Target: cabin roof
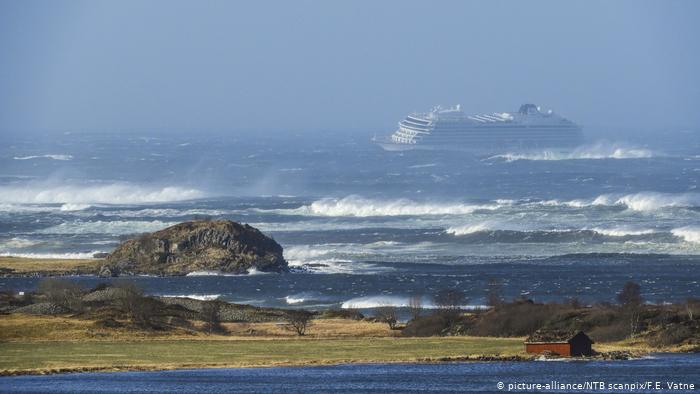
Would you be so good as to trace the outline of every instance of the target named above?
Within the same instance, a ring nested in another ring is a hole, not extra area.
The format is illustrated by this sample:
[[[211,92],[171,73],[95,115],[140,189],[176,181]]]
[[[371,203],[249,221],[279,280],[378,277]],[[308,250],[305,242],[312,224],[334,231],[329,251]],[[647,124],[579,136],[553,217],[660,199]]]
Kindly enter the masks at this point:
[[[586,337],[589,341],[593,342],[586,334],[579,330],[538,330],[532,334],[526,339],[525,343],[569,343],[572,339],[580,334]]]

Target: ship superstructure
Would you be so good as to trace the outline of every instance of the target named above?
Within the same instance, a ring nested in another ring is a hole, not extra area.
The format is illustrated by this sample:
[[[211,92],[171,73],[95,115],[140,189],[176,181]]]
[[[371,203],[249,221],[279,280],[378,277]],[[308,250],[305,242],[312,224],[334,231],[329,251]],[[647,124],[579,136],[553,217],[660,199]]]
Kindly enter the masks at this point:
[[[398,123],[398,129],[386,139],[375,141],[388,150],[425,149],[454,149],[485,152],[495,152],[510,149],[530,150],[540,148],[569,148],[580,144],[582,140],[582,132],[581,127],[569,120],[551,111],[543,111],[534,104],[523,104],[517,112],[496,112],[489,114],[466,115],[459,105],[449,108],[436,107],[426,113],[412,113]]]

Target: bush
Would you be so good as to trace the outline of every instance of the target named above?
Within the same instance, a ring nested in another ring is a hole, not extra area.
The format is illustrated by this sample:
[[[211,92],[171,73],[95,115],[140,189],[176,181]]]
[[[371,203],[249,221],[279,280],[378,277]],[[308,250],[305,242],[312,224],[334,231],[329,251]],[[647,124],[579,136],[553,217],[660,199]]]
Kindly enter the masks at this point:
[[[657,336],[649,341],[652,346],[660,347],[667,346],[678,345],[691,338],[695,335],[694,330],[689,327],[677,324],[665,326],[663,329]]]
[[[68,280],[51,278],[40,280],[38,287],[38,292],[46,297],[47,301],[60,306],[71,311],[77,312],[82,311],[83,307],[82,300],[83,289],[76,283]]]
[[[144,296],[142,289],[130,282],[122,282],[114,286],[116,290],[114,293],[116,305],[120,308],[133,323],[144,328],[161,328],[157,321],[158,313],[164,306],[161,302],[153,298]]]
[[[375,319],[380,322],[387,324],[391,330],[395,329],[398,321],[397,320],[396,308],[392,306],[383,306],[378,308],[375,315]]]
[[[321,313],[320,318],[325,319],[333,319],[335,318],[344,319],[361,320],[365,318],[365,317],[362,313],[355,309],[329,309],[331,310],[326,310]]]
[[[292,310],[287,313],[287,320],[290,326],[300,337],[304,335],[312,316],[312,313],[307,311],[301,310]]]
[[[214,301],[212,302],[207,302],[202,305],[202,309],[200,313],[200,316],[204,322],[204,329],[209,335],[216,332],[221,333],[225,333],[226,329],[221,325],[220,316],[220,304]]]
[[[554,304],[536,304],[531,301],[519,301],[513,303],[500,305],[500,306],[482,314],[471,329],[471,333],[475,335],[492,336],[525,336],[530,334],[543,327],[556,312],[561,311],[561,306]]]
[[[98,291],[101,291],[106,289],[112,287],[112,284],[105,282],[99,282],[91,291],[90,289],[90,293]]]
[[[424,337],[441,335],[450,325],[449,319],[443,315],[439,314],[434,314],[436,315],[422,316],[411,320],[401,332],[403,336],[418,337]]]
[[[611,342],[623,340],[629,336],[629,325],[627,321],[619,320],[614,323],[609,325],[593,327],[588,334],[590,338],[596,342]]]

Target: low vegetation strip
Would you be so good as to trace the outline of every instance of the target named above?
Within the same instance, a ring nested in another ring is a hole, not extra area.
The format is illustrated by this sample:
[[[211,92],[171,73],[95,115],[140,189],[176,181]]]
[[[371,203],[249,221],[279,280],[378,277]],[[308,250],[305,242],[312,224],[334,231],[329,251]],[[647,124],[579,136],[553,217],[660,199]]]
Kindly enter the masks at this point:
[[[504,358],[516,358],[523,355],[522,338],[510,338],[446,337],[442,338],[404,338],[300,339],[220,340],[184,340],[65,342],[16,342],[0,343],[0,374],[6,375],[30,373],[44,373],[72,371],[162,369],[205,367],[238,367],[348,363],[435,361]]]
[[[41,258],[28,258],[5,256],[0,256],[0,276],[53,276],[72,275],[84,273],[87,274],[96,273],[99,268],[103,263],[103,259],[63,259]]]

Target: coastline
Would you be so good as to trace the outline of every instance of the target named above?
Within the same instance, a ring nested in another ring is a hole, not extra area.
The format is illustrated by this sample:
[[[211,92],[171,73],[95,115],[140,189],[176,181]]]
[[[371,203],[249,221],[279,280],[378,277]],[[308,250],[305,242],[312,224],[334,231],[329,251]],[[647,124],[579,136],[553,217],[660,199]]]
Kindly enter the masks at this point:
[[[340,319],[313,319],[309,335],[299,337],[275,323],[226,323],[231,335],[208,334],[180,331],[170,332],[132,331],[95,327],[93,321],[62,316],[4,315],[0,317],[0,376],[35,375],[87,372],[150,371],[183,369],[224,368],[246,368],[356,364],[433,363],[458,362],[515,362],[536,360],[540,356],[525,353],[522,337],[506,338],[463,336],[401,337],[381,323]],[[610,360],[640,358],[652,353],[672,353],[688,351],[680,347],[651,349],[640,343],[624,341],[595,345],[598,355],[586,358],[574,358],[570,360]]]

